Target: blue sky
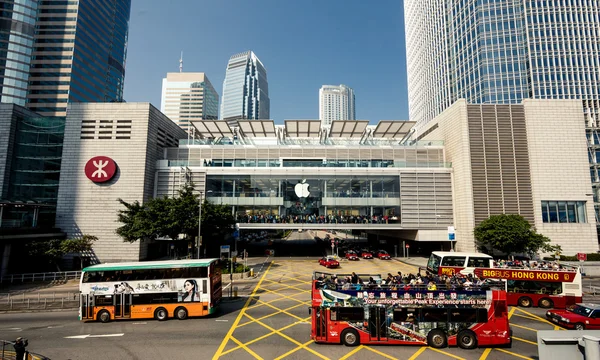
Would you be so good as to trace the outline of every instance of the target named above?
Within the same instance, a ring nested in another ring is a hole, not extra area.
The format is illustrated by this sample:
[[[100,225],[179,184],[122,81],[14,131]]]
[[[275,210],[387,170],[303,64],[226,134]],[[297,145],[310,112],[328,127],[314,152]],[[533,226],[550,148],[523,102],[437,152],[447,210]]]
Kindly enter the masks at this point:
[[[408,120],[403,12],[401,0],[379,0],[375,2],[360,0],[259,0],[252,1],[232,0],[132,0],[125,82],[125,100],[129,102],[150,102],[160,109],[161,83],[167,72],[178,72],[180,51],[184,51],[184,71],[205,73],[217,91],[221,95],[226,66],[230,55],[248,50],[254,51],[266,67],[268,74],[271,118],[280,124],[285,119],[318,119],[318,90],[322,84],[346,84],[355,90],[357,118],[371,120],[372,124],[380,120]]]

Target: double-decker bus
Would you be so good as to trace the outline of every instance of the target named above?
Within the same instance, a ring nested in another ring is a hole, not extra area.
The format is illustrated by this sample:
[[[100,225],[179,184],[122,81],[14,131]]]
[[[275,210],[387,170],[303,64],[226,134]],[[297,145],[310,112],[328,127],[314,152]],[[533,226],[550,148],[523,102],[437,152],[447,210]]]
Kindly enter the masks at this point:
[[[141,319],[154,318],[158,320],[166,320],[172,317],[182,320],[190,316],[205,316],[214,313],[222,297],[221,272],[216,259],[199,259],[194,260],[160,261],[121,263],[109,263],[91,266],[83,269],[80,284],[80,320],[97,320],[103,322],[120,319]]]
[[[314,273],[311,297],[311,339],[318,343],[340,343],[350,346],[365,344],[427,345],[436,348],[457,345],[466,349],[472,349],[478,346],[511,346],[511,340],[505,292],[501,290],[480,291],[475,289],[469,291],[429,290],[424,289],[398,290],[390,286],[382,285],[380,275],[359,275],[363,279],[373,278],[374,283],[363,285],[336,284],[331,278],[331,274]]]
[[[511,267],[505,268],[494,268],[494,263],[492,257],[486,254],[476,253],[446,252],[433,252],[428,261],[427,270],[432,273],[440,275],[473,274],[482,279],[495,279],[503,281],[507,295],[508,305],[526,307],[537,306],[543,308],[564,308],[582,301],[582,277],[579,267],[561,265],[560,269],[535,269]]]

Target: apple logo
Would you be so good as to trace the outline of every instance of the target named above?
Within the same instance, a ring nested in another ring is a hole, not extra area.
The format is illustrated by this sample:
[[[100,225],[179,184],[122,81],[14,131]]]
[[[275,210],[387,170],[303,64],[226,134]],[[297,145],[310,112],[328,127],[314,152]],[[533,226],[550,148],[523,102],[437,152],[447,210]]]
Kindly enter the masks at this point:
[[[296,194],[299,198],[306,197],[310,196],[309,185],[310,184],[306,183],[306,179],[303,179],[301,183],[296,184],[294,189]]]

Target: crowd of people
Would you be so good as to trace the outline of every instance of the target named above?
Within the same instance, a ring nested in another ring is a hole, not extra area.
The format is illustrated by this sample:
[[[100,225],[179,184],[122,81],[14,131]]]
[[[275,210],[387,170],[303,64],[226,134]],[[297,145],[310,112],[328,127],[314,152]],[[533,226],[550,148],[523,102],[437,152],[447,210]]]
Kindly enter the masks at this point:
[[[498,260],[494,262],[494,267],[498,268],[511,269],[538,270],[570,271],[577,271],[577,269],[573,267],[561,264],[557,261],[545,261],[523,260]]]
[[[328,276],[322,275],[317,278],[319,288],[320,287],[341,290],[387,289],[396,290],[427,290],[431,291],[440,290],[466,290],[483,289],[494,285],[481,279],[473,274],[466,275],[456,274],[451,276],[445,275],[438,275],[427,272],[423,275],[421,273],[413,274],[403,274],[398,270],[397,275],[387,274],[387,277],[381,279],[370,276],[368,280],[364,280],[354,272],[350,275],[344,275],[340,277],[335,274]]]
[[[273,223],[324,224],[380,224],[395,223],[399,221],[398,217],[385,215],[375,215],[371,216],[367,215],[346,215],[277,215],[246,215],[238,215],[236,221],[240,223]]]

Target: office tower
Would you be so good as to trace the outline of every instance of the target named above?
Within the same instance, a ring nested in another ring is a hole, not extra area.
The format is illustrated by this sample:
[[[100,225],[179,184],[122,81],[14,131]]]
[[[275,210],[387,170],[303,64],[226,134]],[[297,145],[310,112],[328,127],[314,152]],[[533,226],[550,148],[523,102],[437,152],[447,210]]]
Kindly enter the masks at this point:
[[[319,118],[323,124],[329,125],[334,120],[356,120],[355,111],[355,97],[353,89],[345,85],[323,85],[319,91]]]
[[[10,1],[0,1],[2,9],[2,21],[4,25],[0,27],[1,52],[0,59],[0,102],[5,103],[14,103],[24,107],[26,103],[30,64],[34,44],[35,24],[38,6],[38,0],[32,0]]]
[[[270,104],[268,90],[267,72],[262,63],[252,51],[232,55],[228,63],[223,88],[223,93],[221,107],[221,119],[227,120],[230,125],[237,125],[237,119],[270,119]]]
[[[600,35],[600,8],[595,0],[498,1],[492,0],[467,0],[458,2],[447,0],[413,0],[404,2],[406,33],[409,107],[411,120],[417,121],[417,130],[459,99],[464,98],[468,103],[515,104],[527,98],[542,99],[577,99],[582,101],[582,119],[586,125],[591,176],[594,189],[594,201],[598,203],[600,152],[600,52],[598,42]]]
[[[128,31],[131,4],[131,0],[98,0],[96,1],[39,1],[38,17],[35,26],[35,41],[28,88],[27,105],[30,109],[44,116],[65,116],[68,102],[123,102],[123,90]]]
[[[161,111],[182,128],[187,131],[191,128],[190,122],[198,120],[214,120],[218,119],[218,107],[219,97],[209,80],[204,73],[190,73],[181,72],[177,73],[167,73],[167,77],[163,78],[161,102]]]

